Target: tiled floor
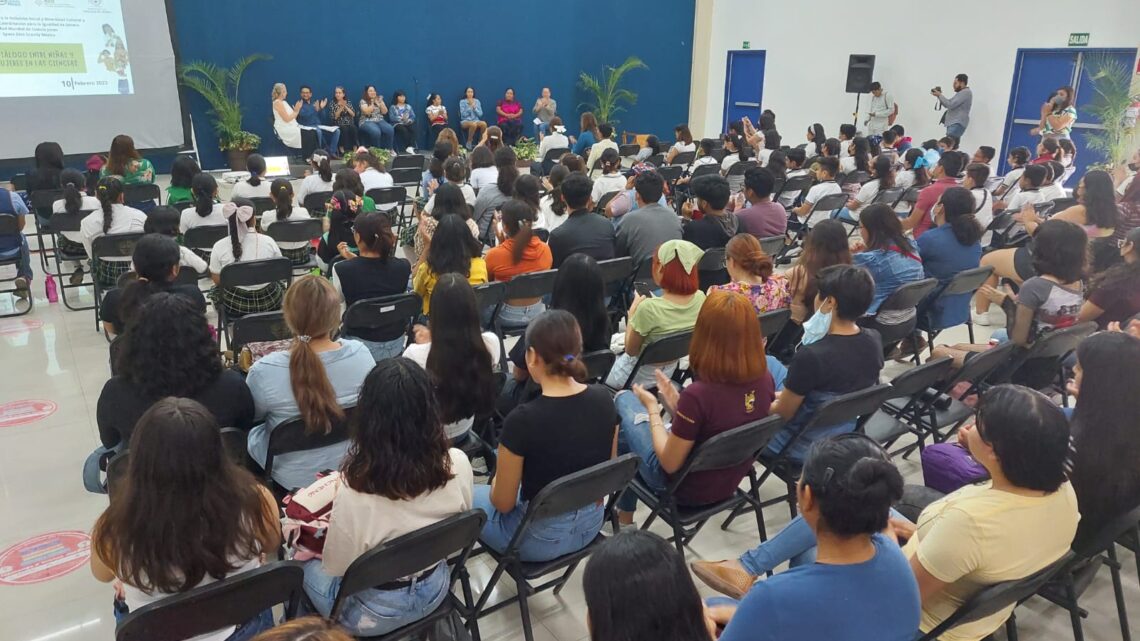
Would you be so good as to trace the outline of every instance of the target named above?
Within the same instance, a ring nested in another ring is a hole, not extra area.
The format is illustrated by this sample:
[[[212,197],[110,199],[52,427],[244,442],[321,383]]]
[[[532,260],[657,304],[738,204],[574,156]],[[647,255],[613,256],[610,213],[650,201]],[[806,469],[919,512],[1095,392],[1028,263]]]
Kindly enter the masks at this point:
[[[94,330],[93,312],[69,312],[60,304],[48,305],[37,266],[35,312],[17,319],[0,319],[0,362],[4,373],[0,387],[0,512],[5,518],[0,530],[0,551],[36,536],[63,531],[87,531],[106,504],[106,497],[85,493],[80,480],[80,465],[98,441],[94,415],[99,392],[108,375],[106,340]],[[109,586],[94,581],[85,564],[66,574],[29,584],[7,585],[3,579],[19,572],[0,557],[0,641],[75,641],[113,638],[112,594]],[[580,569],[557,598],[548,592],[530,599],[537,641],[578,641],[588,636]],[[690,560],[730,558],[759,542],[754,518],[741,518],[727,531],[721,531],[717,520],[700,533],[687,555]],[[1066,641],[1072,634],[1067,613],[1037,598],[1018,610],[1021,639]],[[1108,573],[1103,571],[1081,602],[1091,612],[1085,624],[1086,638],[1096,641],[1116,640],[1120,636]],[[517,607],[511,606],[480,621],[484,639],[498,641],[522,639]],[[57,406],[54,412],[32,422],[4,427],[11,417],[2,404],[28,399],[50,401]],[[1140,635],[1140,592],[1133,555],[1123,552],[1125,598],[1134,611],[1132,633]],[[787,511],[779,506],[766,511],[768,532],[777,532],[788,519]],[[66,549],[48,544],[36,549],[45,564],[69,558]],[[477,588],[484,584],[492,570],[484,556],[471,561]],[[918,483],[922,476],[916,459],[898,462],[907,479]],[[508,581],[497,588],[504,596],[515,593]],[[903,367],[890,363],[884,377],[897,374]],[[951,332],[945,341],[965,340],[965,336]],[[774,496],[778,487],[765,487]],[[712,594],[701,583],[702,594]]]

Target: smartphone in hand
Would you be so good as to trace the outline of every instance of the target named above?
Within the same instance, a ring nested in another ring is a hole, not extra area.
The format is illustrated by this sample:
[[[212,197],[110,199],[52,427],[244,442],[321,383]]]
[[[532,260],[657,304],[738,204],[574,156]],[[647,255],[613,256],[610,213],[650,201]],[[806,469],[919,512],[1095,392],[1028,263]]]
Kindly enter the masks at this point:
[[[654,288],[648,283],[641,281],[635,281],[634,286],[635,290],[638,294],[647,298],[654,298],[653,290]]]

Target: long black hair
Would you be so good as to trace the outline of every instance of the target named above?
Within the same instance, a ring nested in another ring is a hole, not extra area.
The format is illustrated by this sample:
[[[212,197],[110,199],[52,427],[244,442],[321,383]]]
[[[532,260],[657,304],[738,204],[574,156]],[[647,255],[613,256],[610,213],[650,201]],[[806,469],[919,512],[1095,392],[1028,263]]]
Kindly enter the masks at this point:
[[[551,199],[550,209],[554,215],[560,217],[566,214],[566,205],[561,196],[561,184],[571,173],[570,169],[560,164],[553,166],[548,177],[551,187],[548,193]]]
[[[812,144],[815,146],[814,155],[818,156],[823,154],[823,147],[827,139],[824,128],[821,123],[813,123],[809,129],[813,136]]]
[[[83,191],[86,187],[86,178],[82,173],[74,169],[65,169],[60,174],[60,185],[63,190],[64,209],[68,214],[75,215],[81,210],[83,194],[84,195]]]
[[[432,292],[430,303],[431,314],[429,323],[432,343],[425,367],[431,375],[440,405],[440,418],[446,425],[468,417],[488,413],[493,409],[496,392],[492,367],[493,360],[482,337],[480,317],[474,293],[465,276],[454,273],[441,275]],[[463,231],[471,238],[470,233],[464,224]],[[433,237],[432,248],[437,240]]]
[[[191,188],[193,178],[202,171],[192,157],[185,155],[179,155],[173,162],[171,168],[171,172],[170,187]]]
[[[980,240],[984,232],[974,213],[975,201],[972,192],[962,187],[952,187],[944,191],[940,199],[946,223],[951,226],[951,230],[959,244],[966,246],[972,246]]]
[[[96,188],[96,195],[101,205],[103,216],[103,234],[109,234],[112,225],[113,213],[113,205],[119,203],[123,196],[124,188],[122,181],[111,174],[100,179]]]
[[[440,218],[428,249],[425,259],[429,269],[438,276],[450,273],[460,274],[465,278],[470,275],[471,260],[481,254],[481,243],[473,236],[464,219],[455,214],[446,214]]]
[[[439,180],[443,179],[444,175],[444,164],[451,156],[453,152],[453,148],[450,142],[444,141],[437,141],[435,144],[432,157],[429,164],[429,173],[434,179]],[[434,96],[439,94],[432,94]]]
[[[496,183],[500,191],[504,196],[509,197],[513,196],[513,190],[515,181],[519,175],[517,164],[517,156],[512,148],[504,146],[495,151],[494,156],[494,164],[498,170],[498,175]]]
[[[208,173],[202,172],[195,176],[192,180],[191,192],[195,205],[195,210],[200,217],[207,217],[213,212],[214,200],[218,190],[217,182],[213,176]]]
[[[1086,223],[1102,229],[1114,229],[1119,223],[1119,211],[1115,198],[1115,193],[1111,176],[1105,170],[1090,170],[1083,176],[1079,197],[1086,210]]]
[[[294,192],[290,180],[283,178],[277,178],[271,184],[270,195],[274,202],[278,222],[287,220],[292,213]]]
[[[895,186],[894,164],[894,160],[891,156],[885,155],[877,156],[872,164],[873,173],[878,182],[879,192],[891,188]]]
[[[872,250],[887,250],[895,246],[902,253],[914,253],[913,247],[903,231],[900,219],[891,206],[881,203],[876,203],[867,206],[860,214],[860,225],[868,232],[867,249]]]
[[[439,185],[434,194],[434,202],[431,215],[437,220],[448,214],[458,214],[465,220],[471,218],[472,212],[460,186],[451,182]]]
[[[930,183],[930,173],[928,167],[915,167],[914,165],[917,160],[925,155],[921,148],[911,147],[904,155],[904,160],[905,166],[910,167],[914,175],[914,182],[912,186],[922,187]]]
[[[155,294],[168,291],[181,257],[179,246],[172,237],[156,233],[148,233],[136,243],[132,257],[133,268],[137,275],[136,279],[124,287],[120,301],[120,316],[128,327],[137,311],[145,301]]]
[[[864,435],[851,433],[822,439],[812,444],[804,460],[801,479],[801,492],[808,487],[820,511],[819,527],[840,537],[848,538],[860,535],[870,536],[886,528],[891,505],[903,497],[903,478],[879,444]]]
[[[583,574],[583,585],[590,624],[592,641],[691,641],[708,638],[702,601],[682,557],[673,546],[656,534],[644,530],[626,529],[606,541],[593,552]]]
[[[1112,291],[1116,289],[1140,282],[1140,226],[1129,231],[1123,242],[1133,246],[1132,252],[1136,258],[1130,262],[1124,260],[1112,266],[1095,276],[1089,285],[1089,293],[1099,290]]]
[[[209,330],[204,312],[196,307],[193,301],[179,294],[160,292],[148,297],[127,324],[124,349],[120,352],[116,370],[145,399],[155,400],[167,396],[193,398],[217,380],[222,371],[216,345]],[[171,358],[171,354],[178,354],[178,359]]]
[[[514,198],[524,203],[530,207],[536,215],[540,209],[542,186],[541,180],[537,177],[528,173],[522,175],[516,180],[514,190]]]
[[[871,147],[867,137],[857,136],[851,141],[854,148],[853,156],[855,161],[855,167],[857,171],[871,172],[869,164]]]
[[[257,153],[248,155],[247,162],[247,169],[251,175],[247,181],[251,186],[258,187],[261,183],[261,176],[266,170],[266,162],[263,156]]]
[[[583,351],[588,352],[609,348],[611,334],[609,320],[605,302],[605,284],[601,269],[595,259],[585,254],[575,253],[566,258],[557,271],[552,289],[551,308],[564,310],[571,313],[577,320],[582,335]]]
[[[310,163],[317,171],[322,181],[327,182],[332,182],[333,178],[333,173],[331,167],[331,162],[328,154],[322,150],[316,150],[312,155],[310,159]]]

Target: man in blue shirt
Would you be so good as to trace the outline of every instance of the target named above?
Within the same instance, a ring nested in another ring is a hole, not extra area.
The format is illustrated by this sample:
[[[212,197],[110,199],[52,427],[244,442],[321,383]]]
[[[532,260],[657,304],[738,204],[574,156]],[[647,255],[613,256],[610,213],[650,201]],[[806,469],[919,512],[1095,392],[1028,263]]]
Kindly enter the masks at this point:
[[[10,259],[18,256],[17,277],[13,282],[16,296],[26,300],[29,296],[29,285],[33,275],[31,269],[30,252],[26,238],[22,232],[26,223],[25,217],[28,213],[27,207],[21,198],[4,188],[0,188],[0,216],[9,217],[16,219],[16,233],[0,233],[0,259]]]
[[[301,105],[297,117],[297,121],[300,126],[315,129],[318,140],[318,145],[326,149],[331,157],[335,159],[339,157],[338,152],[338,147],[340,136],[340,128],[334,128],[330,131],[321,128],[322,125],[319,112],[324,110],[328,99],[321,99],[312,103],[313,93],[311,87],[304,85],[300,88]]]

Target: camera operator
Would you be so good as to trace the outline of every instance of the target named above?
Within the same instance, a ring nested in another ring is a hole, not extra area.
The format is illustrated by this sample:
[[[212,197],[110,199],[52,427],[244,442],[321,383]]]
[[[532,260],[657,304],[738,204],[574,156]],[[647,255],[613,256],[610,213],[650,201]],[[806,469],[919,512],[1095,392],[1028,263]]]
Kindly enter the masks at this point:
[[[945,126],[947,135],[954,136],[960,140],[964,134],[969,124],[969,113],[972,106],[972,90],[967,86],[969,77],[965,74],[959,74],[955,77],[953,88],[956,93],[950,98],[944,96],[940,87],[936,87],[931,90],[931,94],[938,98],[941,107],[946,109],[941,121]]]

